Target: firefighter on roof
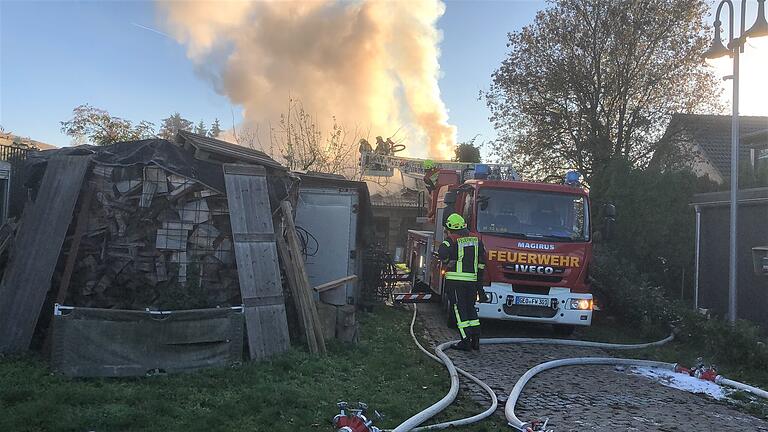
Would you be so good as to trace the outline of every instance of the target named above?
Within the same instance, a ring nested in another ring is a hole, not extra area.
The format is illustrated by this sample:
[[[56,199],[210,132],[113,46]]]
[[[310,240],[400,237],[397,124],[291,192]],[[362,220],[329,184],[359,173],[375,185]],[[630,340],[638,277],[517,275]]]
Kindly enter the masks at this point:
[[[485,265],[485,251],[482,242],[476,237],[469,235],[466,222],[461,215],[454,213],[449,215],[445,222],[445,227],[449,233],[439,248],[439,258],[446,270],[444,295],[449,295],[453,304],[453,311],[462,340],[453,347],[463,350],[479,349],[480,323],[475,306],[475,300],[477,295],[483,302],[487,301],[487,295],[482,287],[482,278]]]

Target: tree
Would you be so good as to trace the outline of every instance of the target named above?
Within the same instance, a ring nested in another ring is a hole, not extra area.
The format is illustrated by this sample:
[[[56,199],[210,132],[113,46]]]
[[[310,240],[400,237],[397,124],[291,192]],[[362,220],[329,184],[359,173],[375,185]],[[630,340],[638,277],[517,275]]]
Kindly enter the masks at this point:
[[[455,155],[454,160],[460,162],[481,163],[480,146],[475,146],[475,141],[477,137],[473,137],[472,139],[466,142],[459,143],[455,148]]]
[[[145,121],[141,121],[134,126],[131,121],[110,115],[106,110],[95,108],[87,104],[83,104],[74,108],[72,118],[61,122],[61,131],[77,141],[87,140],[97,145],[107,145],[117,142],[151,138],[155,136],[155,127],[153,123]]]
[[[195,126],[194,133],[198,134],[199,135],[206,136],[208,132],[202,119],[201,119],[197,125]]]
[[[277,152],[282,161],[290,170],[313,171],[343,175],[351,179],[357,174],[358,168],[356,157],[357,146],[360,136],[357,130],[349,130],[332,116],[330,122],[330,131],[324,131],[313,116],[305,111],[302,104],[298,99],[290,98],[287,112],[281,115],[277,127],[271,127],[269,131],[269,153]],[[257,129],[255,141],[259,141]]]
[[[161,138],[168,140],[173,140],[180,129],[181,130],[192,132],[194,123],[184,118],[177,112],[167,118],[163,119],[160,128],[158,135]]]
[[[222,132],[218,118],[215,118],[214,122],[212,123],[211,127],[208,132],[208,136],[213,138],[217,138],[221,133]]]
[[[577,168],[589,183],[604,172],[613,159],[628,160],[631,166],[645,166],[662,140],[663,130],[673,112],[695,112],[716,107],[719,86],[701,58],[709,40],[706,34],[704,16],[708,8],[703,0],[552,0],[548,9],[539,12],[532,24],[508,35],[509,54],[492,76],[492,86],[485,96],[492,114],[491,118],[500,136],[494,146],[495,153],[504,159],[517,161],[521,172],[538,177]]]
[[[689,284],[692,279],[694,257],[695,225],[694,209],[689,205],[695,193],[715,191],[718,186],[707,177],[698,177],[690,170],[664,170],[657,167],[634,168],[629,161],[614,160],[608,167],[606,176],[612,178],[612,182],[602,182],[590,191],[600,196],[602,202],[610,202],[616,205],[617,214],[609,245],[624,257],[640,267],[653,283],[664,287],[669,294],[679,293],[684,271],[688,276],[684,278]],[[600,222],[602,218],[594,216],[599,212],[600,203],[592,199],[592,222]]]

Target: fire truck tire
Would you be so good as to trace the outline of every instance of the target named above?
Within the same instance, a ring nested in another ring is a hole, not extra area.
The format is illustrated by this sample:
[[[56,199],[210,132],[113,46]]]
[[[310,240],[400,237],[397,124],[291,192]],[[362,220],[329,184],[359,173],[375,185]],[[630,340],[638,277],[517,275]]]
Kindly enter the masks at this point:
[[[575,325],[567,325],[557,324],[553,325],[554,334],[561,336],[570,336],[574,333],[575,329]]]

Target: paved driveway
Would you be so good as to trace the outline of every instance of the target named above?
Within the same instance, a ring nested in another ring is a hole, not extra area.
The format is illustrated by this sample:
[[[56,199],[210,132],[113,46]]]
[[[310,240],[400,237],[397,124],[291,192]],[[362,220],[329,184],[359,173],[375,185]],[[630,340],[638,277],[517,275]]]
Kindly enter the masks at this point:
[[[549,417],[549,425],[558,432],[569,431],[768,431],[768,422],[737,411],[726,404],[711,398],[663,386],[648,379],[610,366],[573,366],[546,371],[536,376],[526,387],[517,405],[516,413],[521,420]],[[539,345],[527,345],[510,346],[483,346],[480,353],[449,350],[449,354],[457,366],[474,374],[495,390],[501,402],[497,415],[503,416],[503,407],[510,390],[525,371],[539,363],[559,358],[590,356],[615,356],[611,353],[597,349]],[[419,316],[429,340],[435,343],[458,338],[457,331],[448,329],[436,304],[419,305]],[[486,326],[486,332],[495,337],[506,336],[520,336],[519,331],[509,335],[510,323],[494,323]],[[479,387],[462,383],[462,389],[469,392],[472,398],[486,404],[486,397]],[[550,332],[539,330],[535,336],[552,337]],[[625,356],[633,357],[629,350]]]

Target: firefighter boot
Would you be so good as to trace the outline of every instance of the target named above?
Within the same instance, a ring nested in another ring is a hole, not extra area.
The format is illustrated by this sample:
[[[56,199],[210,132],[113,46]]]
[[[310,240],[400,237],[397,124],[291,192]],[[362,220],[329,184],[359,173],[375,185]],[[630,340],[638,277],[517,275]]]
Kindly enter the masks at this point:
[[[479,334],[475,334],[470,336],[472,349],[475,350],[479,351],[480,349],[480,336]]]
[[[471,351],[472,347],[471,346],[471,340],[469,336],[467,336],[457,343],[452,346],[452,348],[464,351]]]

